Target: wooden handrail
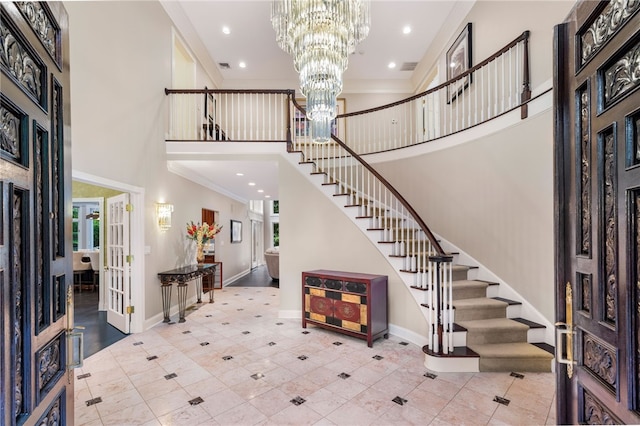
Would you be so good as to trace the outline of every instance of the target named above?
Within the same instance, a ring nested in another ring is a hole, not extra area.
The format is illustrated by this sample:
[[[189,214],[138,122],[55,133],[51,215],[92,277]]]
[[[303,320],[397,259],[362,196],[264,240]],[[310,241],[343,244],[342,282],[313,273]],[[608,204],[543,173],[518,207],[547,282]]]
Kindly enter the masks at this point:
[[[522,41],[524,41],[527,48],[530,31],[524,31],[521,35],[486,59],[452,79],[426,91],[417,94],[399,101],[368,109],[359,111],[341,114],[336,118],[343,118],[365,114],[382,110],[412,101],[438,91],[449,86],[455,82],[463,79],[486,65]],[[528,56],[526,48],[525,53],[525,71],[526,86],[528,89],[529,83]]]
[[[392,184],[388,181],[376,170],[368,163],[334,134],[332,134],[332,139],[348,153],[354,158],[373,175],[391,192],[413,217],[416,221],[429,240],[439,256],[445,258],[452,257],[444,251],[438,241],[424,221],[409,203]],[[306,114],[306,110],[293,99],[293,103],[298,110],[304,114]]]
[[[222,94],[283,94],[294,96],[296,91],[292,89],[174,89],[164,88],[166,95],[173,94],[213,94],[217,93]]]

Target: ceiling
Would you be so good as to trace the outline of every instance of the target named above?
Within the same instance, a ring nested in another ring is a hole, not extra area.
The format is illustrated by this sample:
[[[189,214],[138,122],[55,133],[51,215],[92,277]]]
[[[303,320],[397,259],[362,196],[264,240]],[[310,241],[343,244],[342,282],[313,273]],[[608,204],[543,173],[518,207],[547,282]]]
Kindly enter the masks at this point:
[[[277,46],[270,18],[271,0],[236,0],[190,1],[160,0],[180,33],[219,88],[285,89],[298,87],[298,80],[291,57]],[[348,68],[344,75],[344,93],[414,93],[425,78],[426,68],[421,65],[429,48],[439,35],[449,36],[459,25],[460,10],[468,8],[474,2],[469,0],[414,0],[410,1],[390,0],[371,0],[371,27],[368,37],[356,47],[356,52],[350,56]],[[247,191],[247,182],[235,178],[236,170],[260,170],[255,183],[269,192],[273,199],[277,199],[277,163],[274,174],[273,161],[264,167],[258,167],[255,161],[246,162],[238,161],[222,166],[223,161],[212,163],[208,161],[172,162],[174,166],[194,175],[201,183],[210,182],[207,186],[241,200],[256,199],[255,187]],[[415,71],[403,69],[403,65],[418,65]],[[402,29],[408,25],[411,29],[410,33],[404,34]],[[394,70],[387,67],[390,62],[396,62]],[[223,27],[229,28],[230,34],[223,34]],[[240,62],[246,63],[245,69],[239,66]],[[221,67],[221,63],[229,64],[229,68]]]

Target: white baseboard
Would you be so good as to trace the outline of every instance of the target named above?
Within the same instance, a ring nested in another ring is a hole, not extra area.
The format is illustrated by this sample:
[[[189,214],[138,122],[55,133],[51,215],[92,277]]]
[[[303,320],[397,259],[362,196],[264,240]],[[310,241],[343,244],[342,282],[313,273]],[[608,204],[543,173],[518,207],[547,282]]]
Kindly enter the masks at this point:
[[[410,342],[420,347],[425,346],[428,342],[426,337],[407,329],[393,324],[389,324],[389,333],[402,339]]]

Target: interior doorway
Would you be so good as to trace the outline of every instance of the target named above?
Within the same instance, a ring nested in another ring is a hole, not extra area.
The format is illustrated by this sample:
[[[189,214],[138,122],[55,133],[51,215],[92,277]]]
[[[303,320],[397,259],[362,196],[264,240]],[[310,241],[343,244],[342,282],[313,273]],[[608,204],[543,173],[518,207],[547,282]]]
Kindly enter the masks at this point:
[[[128,332],[135,333],[143,331],[144,327],[144,232],[144,189],[123,183],[73,170],[72,174],[73,184],[78,193],[74,191],[74,196],[78,195],[78,198],[100,198],[104,200],[115,195],[126,193],[129,197],[129,203],[139,208],[133,208],[130,214],[130,246],[128,250],[133,260],[130,267],[130,285],[127,306],[135,306],[134,312],[127,316],[127,321],[129,328]],[[94,314],[102,313],[105,317],[104,324],[98,323],[99,327],[106,324],[107,296],[107,288],[104,267],[106,263],[103,256],[101,267],[101,278],[98,302]],[[105,200],[99,214],[102,220],[106,219]],[[88,299],[94,293],[82,291],[82,299]],[[104,238],[100,243],[100,247],[107,247]],[[89,334],[89,330],[85,329],[85,340]],[[107,225],[103,224],[103,237]],[[77,324],[82,326],[80,319],[77,317]],[[79,292],[75,292],[76,298],[80,298]]]

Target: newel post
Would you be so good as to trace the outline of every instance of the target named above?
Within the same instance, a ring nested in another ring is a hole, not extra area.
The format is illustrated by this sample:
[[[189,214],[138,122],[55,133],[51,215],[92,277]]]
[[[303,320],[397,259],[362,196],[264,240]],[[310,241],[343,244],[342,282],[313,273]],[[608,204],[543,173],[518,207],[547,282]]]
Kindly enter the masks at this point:
[[[523,55],[523,86],[521,96],[521,119],[524,119],[528,117],[528,106],[527,101],[531,100],[530,80],[529,61],[529,38],[530,32],[526,30],[523,34],[523,46],[524,50]]]
[[[436,319],[435,330],[430,331],[435,334],[433,342],[433,351],[437,353],[447,353],[453,349],[453,316],[451,276],[451,265],[453,258],[451,255],[441,254],[428,257],[430,262],[435,262],[436,268],[434,287],[436,307]]]

